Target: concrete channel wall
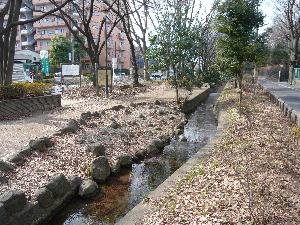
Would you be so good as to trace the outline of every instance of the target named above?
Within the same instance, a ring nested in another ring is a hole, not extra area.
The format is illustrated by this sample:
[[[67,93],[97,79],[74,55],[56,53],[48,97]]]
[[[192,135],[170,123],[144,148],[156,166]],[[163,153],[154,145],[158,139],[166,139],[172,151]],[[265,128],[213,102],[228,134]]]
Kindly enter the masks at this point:
[[[205,101],[211,92],[212,90],[208,88],[209,89],[207,89],[203,91],[200,89],[201,90],[196,90],[191,94],[193,95],[188,96],[187,100],[183,103],[182,107],[182,111],[187,114],[189,114],[195,111],[196,109],[200,104],[200,103]]]
[[[159,186],[152,192],[148,196],[149,199],[154,200],[158,200],[167,195],[169,189],[177,183],[177,182],[185,177],[187,173],[209,156],[216,142],[222,134],[224,129],[227,125],[227,119],[228,117],[226,112],[221,109],[218,113],[218,123],[217,132],[213,140],[201,149],[190,159]],[[128,213],[119,221],[115,225],[138,225],[142,224],[143,218],[146,213],[151,210],[151,206],[145,202],[141,202]],[[187,109],[191,109],[191,105],[197,107],[200,103],[201,98],[203,102],[209,94],[210,90],[209,89],[199,95],[194,96],[194,98],[190,99],[190,103],[185,103],[188,105]]]
[[[13,119],[23,116],[30,115],[30,114],[35,112],[42,111],[51,110],[61,106],[61,95],[47,95],[45,96],[31,97],[19,99],[15,99],[7,100],[0,101],[0,120]]]

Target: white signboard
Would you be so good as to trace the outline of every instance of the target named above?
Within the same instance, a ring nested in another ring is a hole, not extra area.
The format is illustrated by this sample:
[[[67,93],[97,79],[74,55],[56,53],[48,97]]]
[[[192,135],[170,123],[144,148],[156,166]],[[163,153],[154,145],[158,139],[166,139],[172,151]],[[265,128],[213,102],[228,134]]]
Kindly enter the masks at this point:
[[[117,69],[117,58],[112,58],[112,65],[113,69]]]
[[[80,66],[78,65],[62,65],[62,75],[65,76],[79,76],[80,74]]]
[[[40,53],[40,58],[43,59],[47,59],[49,56],[49,54],[47,50],[41,50]]]

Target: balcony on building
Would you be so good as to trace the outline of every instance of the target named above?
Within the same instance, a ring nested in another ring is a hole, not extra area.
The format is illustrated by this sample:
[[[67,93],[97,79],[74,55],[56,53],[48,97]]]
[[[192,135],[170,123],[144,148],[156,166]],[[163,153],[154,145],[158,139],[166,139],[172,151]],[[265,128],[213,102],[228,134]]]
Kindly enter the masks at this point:
[[[125,40],[126,36],[124,32],[120,32],[119,35],[119,39],[121,40]]]
[[[119,45],[117,50],[120,51],[125,51],[126,50],[125,45],[120,45],[122,44]]]
[[[34,38],[30,37],[25,37],[23,38],[22,36],[21,41],[22,48],[24,46],[30,46],[34,45],[36,41],[35,40]]]
[[[19,19],[21,21],[25,21],[33,19],[33,16],[30,14],[21,13]]]
[[[21,35],[30,35],[35,33],[35,28],[33,27],[21,27]]]
[[[20,12],[23,13],[33,12],[32,11],[32,9],[27,6],[24,6],[20,8]]]

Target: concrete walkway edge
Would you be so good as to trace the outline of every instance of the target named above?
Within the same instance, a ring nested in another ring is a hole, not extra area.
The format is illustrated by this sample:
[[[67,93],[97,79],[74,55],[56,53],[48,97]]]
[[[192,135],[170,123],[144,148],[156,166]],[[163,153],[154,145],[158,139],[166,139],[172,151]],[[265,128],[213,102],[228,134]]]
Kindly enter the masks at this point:
[[[295,124],[300,125],[300,111],[294,108],[289,102],[290,101],[285,100],[275,91],[267,87],[265,84],[266,81],[264,79],[260,79],[258,83],[259,85],[269,97],[271,100],[273,102],[279,107],[284,114],[286,116],[290,118]],[[279,85],[275,83],[274,83],[273,85]],[[300,91],[299,93],[299,99],[300,97]]]

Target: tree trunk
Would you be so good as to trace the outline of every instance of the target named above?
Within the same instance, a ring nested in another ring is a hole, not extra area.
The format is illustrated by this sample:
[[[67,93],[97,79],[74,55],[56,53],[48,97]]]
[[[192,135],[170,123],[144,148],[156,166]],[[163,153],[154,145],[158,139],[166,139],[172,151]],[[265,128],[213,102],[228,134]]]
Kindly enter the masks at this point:
[[[239,112],[241,115],[242,107],[242,100],[243,86],[242,81],[243,83],[243,75],[241,71],[240,71],[238,75],[238,79],[239,93]]]
[[[238,86],[237,81],[237,77],[235,77],[234,80],[234,88],[237,88]]]
[[[290,51],[290,57],[289,72],[289,76],[288,81],[290,85],[293,85],[294,77],[294,68],[296,67],[298,58],[298,50],[299,38],[293,38],[291,41],[292,48],[291,46]]]
[[[15,26],[11,28],[6,32],[2,34],[1,33],[0,48],[1,53],[0,74],[0,80],[2,85],[7,85],[11,83],[12,83],[13,70],[14,62],[15,51],[15,47],[17,32],[18,27],[16,26]],[[22,0],[15,0],[11,2],[10,7],[8,12],[7,23],[10,24],[18,21],[19,19],[20,11]],[[1,21],[1,28],[3,28],[3,21]]]
[[[147,82],[148,81],[150,80],[149,67],[149,63],[147,55],[147,48],[146,39],[144,39],[143,42],[143,50],[144,66],[144,78]]]
[[[17,27],[14,27],[11,32],[11,35],[8,48],[8,59],[7,63],[6,76],[5,83],[6,85],[12,83],[13,69],[14,64],[15,48],[17,32]]]
[[[175,87],[176,101],[178,105],[180,103],[179,98],[178,82],[177,79],[178,79],[177,74],[178,70],[177,72],[175,66],[173,66],[173,78],[175,83]]]
[[[137,61],[135,53],[135,47],[132,39],[130,38],[128,38],[129,43],[132,57],[133,73],[133,85],[135,86],[139,85],[139,81],[138,80],[139,76],[138,71]]]

